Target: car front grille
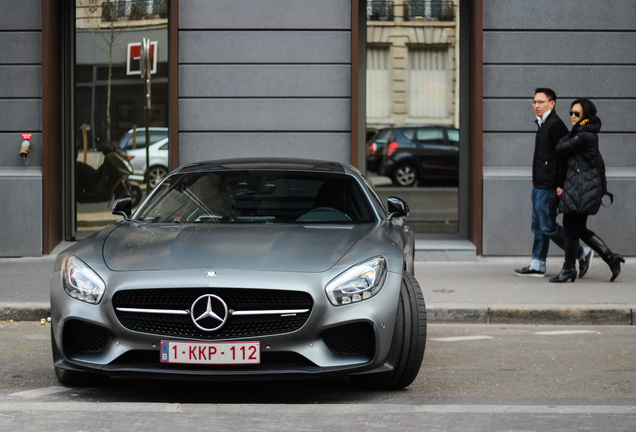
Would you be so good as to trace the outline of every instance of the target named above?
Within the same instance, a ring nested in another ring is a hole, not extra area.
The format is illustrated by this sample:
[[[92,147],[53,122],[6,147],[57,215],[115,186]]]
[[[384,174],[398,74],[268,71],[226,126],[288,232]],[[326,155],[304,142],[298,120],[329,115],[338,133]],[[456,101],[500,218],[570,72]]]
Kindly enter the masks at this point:
[[[161,336],[209,340],[222,339],[231,339],[278,334],[293,332],[301,328],[309,317],[313,304],[312,296],[304,292],[276,290],[249,289],[193,288],[160,288],[156,289],[126,290],[115,293],[112,302],[117,317],[122,325],[129,330]],[[213,331],[200,330],[194,323],[189,311],[197,299],[206,294],[217,296],[223,300],[230,312],[227,320],[223,326]]]

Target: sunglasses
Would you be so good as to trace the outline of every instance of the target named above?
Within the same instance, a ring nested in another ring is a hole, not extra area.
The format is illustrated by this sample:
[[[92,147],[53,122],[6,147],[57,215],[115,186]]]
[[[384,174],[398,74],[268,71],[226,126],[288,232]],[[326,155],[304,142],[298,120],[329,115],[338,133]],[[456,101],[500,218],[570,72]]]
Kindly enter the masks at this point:
[[[570,111],[569,114],[570,116],[574,116],[578,118],[581,117],[582,114],[579,112],[574,111]]]

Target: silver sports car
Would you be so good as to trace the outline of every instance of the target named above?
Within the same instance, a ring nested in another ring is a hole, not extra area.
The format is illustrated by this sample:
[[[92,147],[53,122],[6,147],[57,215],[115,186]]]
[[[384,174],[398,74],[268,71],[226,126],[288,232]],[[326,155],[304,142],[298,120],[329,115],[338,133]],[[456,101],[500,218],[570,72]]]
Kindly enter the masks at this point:
[[[426,310],[421,290],[413,275],[414,236],[406,220],[408,205],[398,198],[389,198],[386,209],[359,171],[348,164],[294,159],[236,159],[186,165],[169,174],[132,215],[130,197],[117,200],[112,213],[123,215],[123,220],[70,247],[57,257],[51,280],[52,347],[56,376],[64,385],[96,385],[107,376],[227,380],[285,379],[344,375],[361,384],[386,390],[407,387],[418,375],[426,343]]]

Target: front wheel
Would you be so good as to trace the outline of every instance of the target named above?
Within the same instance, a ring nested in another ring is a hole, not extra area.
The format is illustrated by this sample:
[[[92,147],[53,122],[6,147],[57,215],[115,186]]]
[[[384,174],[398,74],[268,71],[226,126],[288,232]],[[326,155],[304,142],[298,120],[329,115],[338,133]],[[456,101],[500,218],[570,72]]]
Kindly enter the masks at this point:
[[[418,175],[417,171],[415,167],[409,163],[400,163],[396,168],[393,173],[391,177],[393,184],[397,186],[409,187],[415,185],[417,181]]]
[[[390,371],[372,374],[364,374],[351,377],[357,382],[365,386],[385,390],[396,390],[406,387],[412,383],[419,373],[425,349],[427,328],[427,315],[425,303],[422,291],[416,279],[409,272],[404,272],[401,287],[393,339],[387,361],[394,368]]]

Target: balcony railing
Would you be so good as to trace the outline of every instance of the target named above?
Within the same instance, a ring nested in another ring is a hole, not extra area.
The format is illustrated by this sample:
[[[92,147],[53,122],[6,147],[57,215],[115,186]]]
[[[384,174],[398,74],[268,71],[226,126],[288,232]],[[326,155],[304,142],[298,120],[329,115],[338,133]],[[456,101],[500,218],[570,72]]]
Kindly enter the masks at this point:
[[[404,2],[404,21],[454,21],[454,5],[452,0],[412,0]]]
[[[102,20],[107,22],[120,21],[142,20],[163,18],[167,18],[168,9],[166,0],[142,0],[120,1],[115,0],[102,3]]]
[[[367,0],[367,20],[374,21],[393,21],[394,17],[393,6],[393,1],[373,0]]]

